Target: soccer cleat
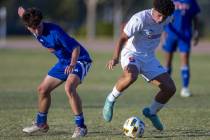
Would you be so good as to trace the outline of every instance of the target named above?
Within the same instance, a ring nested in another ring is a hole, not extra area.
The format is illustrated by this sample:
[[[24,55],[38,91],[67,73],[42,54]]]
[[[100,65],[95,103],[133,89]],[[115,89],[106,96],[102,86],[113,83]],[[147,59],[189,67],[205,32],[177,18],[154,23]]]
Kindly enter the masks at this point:
[[[181,97],[190,97],[192,95],[189,90],[188,88],[182,88],[181,92],[180,93]]]
[[[150,114],[150,109],[148,108],[144,108],[143,111],[143,115],[149,119],[150,119],[150,120],[155,128],[158,130],[161,130],[159,131],[163,130],[163,126],[159,118],[156,114]]]
[[[46,124],[39,126],[35,123],[33,124],[31,125],[33,126],[25,127],[22,131],[29,134],[37,132],[42,132],[46,133],[49,129],[49,126]]]
[[[112,119],[113,114],[113,110],[114,104],[116,102],[111,102],[107,99],[109,98],[107,98],[104,105],[103,112],[103,119],[104,117],[105,121],[110,122]]]
[[[72,136],[72,138],[76,138],[83,137],[88,134],[87,133],[88,131],[86,126],[84,127],[79,127],[77,125]]]

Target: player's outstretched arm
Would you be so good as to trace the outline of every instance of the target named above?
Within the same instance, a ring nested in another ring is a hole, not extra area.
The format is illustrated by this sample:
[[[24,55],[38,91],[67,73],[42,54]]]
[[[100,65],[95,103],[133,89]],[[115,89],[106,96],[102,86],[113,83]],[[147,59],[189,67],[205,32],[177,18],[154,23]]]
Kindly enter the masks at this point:
[[[115,47],[114,54],[113,53],[113,58],[112,59],[108,61],[107,65],[106,65],[109,70],[113,70],[113,67],[117,65],[119,63],[119,59],[120,53],[124,45],[127,41],[129,38],[124,32],[122,32],[120,38]]]
[[[21,5],[18,9],[18,14],[21,19],[22,17],[25,12],[25,10]]]

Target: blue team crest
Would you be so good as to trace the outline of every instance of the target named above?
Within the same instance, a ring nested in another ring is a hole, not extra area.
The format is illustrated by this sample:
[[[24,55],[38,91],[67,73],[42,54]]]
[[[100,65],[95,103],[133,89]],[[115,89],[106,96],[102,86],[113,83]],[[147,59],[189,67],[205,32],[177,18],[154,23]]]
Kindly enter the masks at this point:
[[[43,38],[39,37],[37,37],[38,40],[42,45],[47,47],[48,45],[48,44]]]
[[[41,43],[44,43],[44,40],[41,38],[39,39]]]
[[[144,31],[144,32],[147,36],[151,36],[154,31],[151,29],[146,29],[142,31]]]
[[[148,39],[153,39],[160,38],[161,34],[154,34],[154,31],[151,29],[145,29],[144,31],[143,29],[145,36],[147,36]]]

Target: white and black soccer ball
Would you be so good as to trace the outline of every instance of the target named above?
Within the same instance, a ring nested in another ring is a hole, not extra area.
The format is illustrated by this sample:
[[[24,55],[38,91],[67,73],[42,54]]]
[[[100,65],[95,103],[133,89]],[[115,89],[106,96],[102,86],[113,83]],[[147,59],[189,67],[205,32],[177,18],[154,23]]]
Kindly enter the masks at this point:
[[[123,126],[123,131],[126,136],[133,138],[137,138],[142,137],[144,132],[145,126],[144,122],[142,121],[137,117],[132,117],[128,118],[125,122]]]

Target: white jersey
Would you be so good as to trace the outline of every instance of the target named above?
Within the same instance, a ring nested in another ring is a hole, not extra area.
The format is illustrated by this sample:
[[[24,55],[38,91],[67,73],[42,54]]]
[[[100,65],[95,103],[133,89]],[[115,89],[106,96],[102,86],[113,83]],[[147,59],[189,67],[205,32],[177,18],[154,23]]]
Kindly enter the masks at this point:
[[[124,29],[124,31],[127,35],[129,38],[127,42],[124,47],[127,49],[132,51],[136,53],[136,55],[140,55],[143,59],[151,58],[155,54],[154,52],[159,43],[161,34],[165,25],[171,20],[168,18],[163,22],[159,24],[155,22],[153,18],[152,17],[152,10],[154,9],[148,9],[137,13],[131,17],[131,18],[126,25]]]

